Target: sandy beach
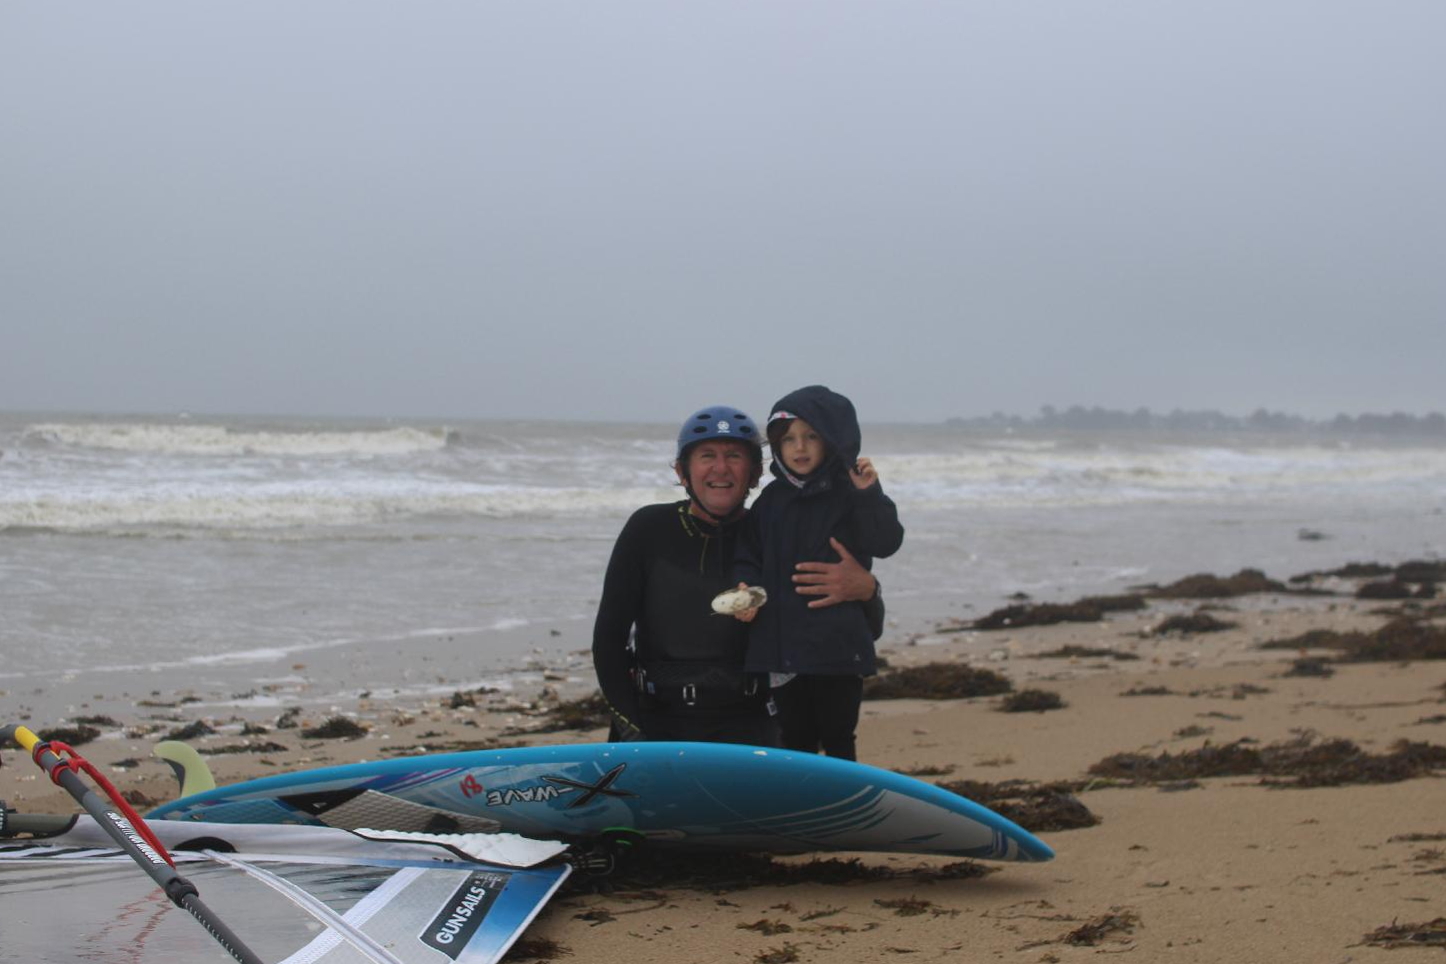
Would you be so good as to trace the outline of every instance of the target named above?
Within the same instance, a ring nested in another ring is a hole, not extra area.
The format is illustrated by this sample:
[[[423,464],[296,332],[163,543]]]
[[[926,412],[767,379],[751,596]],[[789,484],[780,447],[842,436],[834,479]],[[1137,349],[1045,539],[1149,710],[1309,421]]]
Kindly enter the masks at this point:
[[[1102,620],[983,631],[958,623],[898,638],[884,649],[891,673],[932,664],[973,667],[1006,676],[1015,691],[1056,693],[1062,706],[1045,711],[1001,712],[1006,697],[869,699],[860,728],[860,760],[939,782],[975,781],[1004,791],[996,808],[1027,802],[1072,800],[1094,825],[1051,830],[1017,818],[1056,849],[1056,861],[1039,865],[971,863],[929,858],[846,854],[658,866],[643,852],[617,878],[573,882],[530,929],[512,959],[585,958],[601,962],[934,960],[1079,961],[1114,952],[1181,962],[1362,962],[1435,957],[1446,938],[1446,660],[1347,661],[1331,640],[1366,638],[1403,614],[1430,639],[1441,631],[1443,607],[1431,600],[1355,599],[1358,580],[1324,579],[1316,595],[1269,592],[1214,599],[1151,600],[1144,609],[1108,613]],[[600,741],[602,728],[554,730],[557,703],[586,696],[592,689],[574,667],[541,668],[535,693],[463,693],[418,705],[382,705],[365,699],[334,713],[366,729],[361,737],[303,736],[328,721],[321,713],[277,714],[268,722],[206,716],[184,702],[155,698],[94,724],[102,733],[79,749],[143,806],[173,797],[174,781],[148,748],[187,725],[221,783],[303,767],[470,746]],[[69,812],[74,806],[19,753],[8,749],[0,775],[0,797],[21,811]],[[1205,614],[1233,626],[1207,632],[1158,631],[1168,617]],[[1308,765],[1309,750],[1345,753],[1327,778]],[[1226,753],[1278,763],[1277,769],[1221,766]],[[1323,630],[1305,641],[1325,648],[1263,646]],[[24,721],[45,736],[52,721]],[[1405,778],[1386,764],[1406,759]]]

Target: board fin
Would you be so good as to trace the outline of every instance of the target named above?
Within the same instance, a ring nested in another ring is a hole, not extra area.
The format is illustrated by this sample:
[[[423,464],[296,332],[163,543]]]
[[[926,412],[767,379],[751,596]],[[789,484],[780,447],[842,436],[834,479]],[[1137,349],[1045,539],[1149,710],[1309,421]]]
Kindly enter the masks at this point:
[[[177,741],[162,741],[153,748],[153,754],[163,760],[170,766],[178,781],[180,795],[184,797],[214,789],[217,785],[208,765],[194,748],[183,742]]]

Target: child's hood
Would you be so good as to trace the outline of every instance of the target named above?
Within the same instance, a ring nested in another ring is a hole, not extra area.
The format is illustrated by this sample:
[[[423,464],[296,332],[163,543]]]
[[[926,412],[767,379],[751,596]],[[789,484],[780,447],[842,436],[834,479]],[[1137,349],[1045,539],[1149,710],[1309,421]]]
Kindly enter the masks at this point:
[[[848,398],[821,385],[811,385],[787,394],[771,407],[769,423],[782,413],[803,419],[818,432],[829,449],[830,461],[837,458],[845,470],[857,462],[861,448],[861,434],[854,406]]]

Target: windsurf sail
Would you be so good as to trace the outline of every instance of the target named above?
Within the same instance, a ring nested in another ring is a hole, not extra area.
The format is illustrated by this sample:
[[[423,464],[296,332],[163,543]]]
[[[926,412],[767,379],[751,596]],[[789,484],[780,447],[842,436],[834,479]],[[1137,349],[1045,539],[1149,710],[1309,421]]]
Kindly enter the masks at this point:
[[[88,812],[126,856],[145,872],[175,905],[189,913],[211,938],[239,964],[264,964],[263,960],[202,900],[195,884],[176,870],[175,861],[143,820],[102,773],[62,741],[45,741],[23,725],[11,724],[0,728],[0,744],[13,741],[30,753],[34,761],[56,785],[62,787]],[[83,771],[105,792],[105,799],[86,786],[79,776]]]
[[[490,964],[499,960],[571,873],[562,843],[471,841],[457,835],[432,840],[421,834],[370,836],[331,828],[160,822],[156,828],[178,864],[206,890],[210,904],[238,926],[251,949],[264,961],[285,964]],[[0,840],[0,900],[5,908],[0,959],[41,963],[92,959],[144,964],[174,960],[214,961],[219,954],[203,933],[141,876],[89,817],[77,817],[68,829],[42,838]],[[517,864],[485,862],[472,855],[477,848],[517,859]],[[12,816],[10,833],[22,833],[26,822]],[[63,915],[63,934],[52,926]]]

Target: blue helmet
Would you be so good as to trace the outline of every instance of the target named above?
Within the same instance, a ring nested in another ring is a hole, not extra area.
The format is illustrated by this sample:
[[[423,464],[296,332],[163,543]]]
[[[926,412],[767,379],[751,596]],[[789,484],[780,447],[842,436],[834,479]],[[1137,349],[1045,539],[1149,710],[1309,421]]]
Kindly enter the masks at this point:
[[[697,411],[684,422],[679,431],[676,453],[676,461],[683,461],[689,448],[698,442],[717,439],[728,439],[746,442],[750,447],[750,452],[758,463],[762,464],[762,436],[756,425],[750,417],[737,408],[719,405],[707,407]]]

